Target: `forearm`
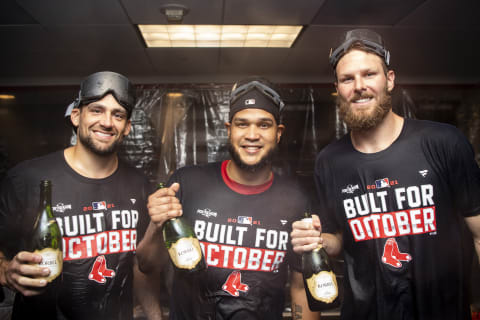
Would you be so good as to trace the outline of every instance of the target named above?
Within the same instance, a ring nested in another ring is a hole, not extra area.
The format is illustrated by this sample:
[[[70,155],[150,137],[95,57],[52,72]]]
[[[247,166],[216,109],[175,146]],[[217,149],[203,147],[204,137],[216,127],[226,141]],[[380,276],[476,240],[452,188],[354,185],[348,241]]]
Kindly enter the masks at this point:
[[[474,244],[478,259],[480,265],[480,215],[476,215],[478,216],[474,216],[465,218],[465,221],[468,227],[472,233]]]
[[[477,239],[475,242],[475,248],[477,255],[479,264],[480,266],[480,239]]]
[[[141,306],[144,312],[149,320],[162,320],[162,311],[160,301],[160,295],[159,284],[162,281],[161,272],[151,272],[147,274],[140,271],[136,262],[135,261],[133,272],[134,276],[133,285],[133,290],[135,299]]]
[[[308,306],[308,302],[303,282],[303,278],[301,273],[292,270],[291,276],[291,280],[290,291],[291,297],[292,319],[300,319],[311,320],[320,319],[320,312],[314,312],[310,310]]]
[[[6,273],[7,267],[9,262],[3,253],[3,252],[0,251],[0,286],[3,286],[8,287],[8,284],[6,278]]]
[[[163,268],[168,259],[168,254],[165,248],[161,231],[154,223],[150,222],[143,239],[141,241],[138,245],[136,255],[137,255],[138,265],[140,270],[145,273],[151,272],[154,269]]]
[[[480,264],[480,237],[475,237],[474,235],[474,245],[478,260],[479,266]]]
[[[322,236],[324,247],[329,256],[333,256],[333,257],[337,256],[341,253],[342,247],[342,235],[339,233],[334,234],[328,233],[322,233],[321,238]]]

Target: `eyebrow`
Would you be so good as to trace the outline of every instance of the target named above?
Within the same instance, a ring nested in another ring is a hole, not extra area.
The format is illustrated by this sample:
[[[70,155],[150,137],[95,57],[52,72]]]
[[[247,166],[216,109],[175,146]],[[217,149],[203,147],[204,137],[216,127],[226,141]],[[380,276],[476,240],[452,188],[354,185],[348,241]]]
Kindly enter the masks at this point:
[[[273,124],[273,119],[267,117],[263,117],[263,118],[256,119],[242,118],[236,118],[232,121],[235,122],[268,122],[272,122]]]
[[[107,108],[104,104],[100,103],[97,102],[99,101],[95,101],[88,105],[87,104],[87,108],[98,108],[107,109]],[[114,108],[110,111],[113,113],[118,113],[118,112],[127,114],[128,113],[125,109],[121,108]]]
[[[343,73],[336,73],[340,76],[345,75],[352,75],[358,72],[362,73],[369,72],[379,72],[379,70],[377,68],[369,66],[364,68],[358,69],[351,71],[349,70]]]

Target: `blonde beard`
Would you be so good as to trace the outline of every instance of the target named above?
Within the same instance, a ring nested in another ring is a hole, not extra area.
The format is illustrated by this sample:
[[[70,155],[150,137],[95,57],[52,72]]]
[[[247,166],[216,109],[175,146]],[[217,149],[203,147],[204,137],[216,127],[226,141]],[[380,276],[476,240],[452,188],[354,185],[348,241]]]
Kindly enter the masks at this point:
[[[352,130],[367,130],[376,127],[385,117],[392,108],[391,93],[385,88],[384,93],[380,97],[379,103],[375,105],[373,110],[369,112],[354,112],[350,105],[350,102],[345,99],[339,95],[337,97],[337,105],[339,109],[339,114],[342,121],[344,121],[348,128]],[[358,98],[355,97],[353,100]]]

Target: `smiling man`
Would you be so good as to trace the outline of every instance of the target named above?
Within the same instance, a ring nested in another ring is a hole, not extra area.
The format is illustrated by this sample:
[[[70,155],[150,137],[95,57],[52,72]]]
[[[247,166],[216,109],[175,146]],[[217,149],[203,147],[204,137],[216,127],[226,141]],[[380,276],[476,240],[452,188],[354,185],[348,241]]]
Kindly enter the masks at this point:
[[[226,124],[231,160],[178,169],[169,180],[169,188],[161,189],[151,196],[148,204],[151,221],[145,239],[151,237],[159,240],[144,242],[138,247],[139,266],[142,270],[147,271],[158,267],[158,259],[166,255],[161,236],[162,225],[168,219],[181,215],[190,222],[203,248],[208,269],[198,277],[189,277],[177,273],[173,283],[169,319],[281,319],[284,306],[284,296],[289,266],[293,267],[292,272],[292,307],[306,319],[313,316],[308,309],[298,258],[292,252],[289,239],[291,223],[302,215],[306,206],[306,199],[293,182],[272,172],[272,159],[285,127],[280,122],[280,113],[284,104],[277,92],[266,81],[250,80],[235,85],[231,95],[229,120]],[[142,244],[157,244],[152,248]]]
[[[124,137],[129,134],[131,127],[130,117],[135,104],[135,89],[128,79],[117,73],[105,71],[92,74],[82,81],[78,97],[67,111],[68,120],[75,129],[78,137],[76,145],[63,150],[24,162],[9,171],[2,184],[0,200],[0,283],[16,292],[12,319],[132,319],[133,315],[132,287],[135,269],[134,265],[136,242],[142,237],[148,223],[146,202],[150,187],[145,175],[118,159],[117,151]],[[52,208],[63,237],[63,271],[60,282],[54,285],[47,284],[45,278],[49,273],[48,269],[36,265],[42,260],[42,256],[30,252],[29,239],[37,210],[39,198],[39,185],[41,180],[52,180]]]
[[[357,29],[346,33],[338,47],[331,52],[330,61],[335,73],[340,114],[350,130],[349,134],[324,148],[317,156],[315,167],[315,179],[320,206],[321,223],[315,216],[314,229],[300,221],[294,223],[291,236],[295,252],[300,253],[311,250],[320,242],[330,255],[343,253],[345,290],[341,319],[387,319],[391,320],[470,319],[468,281],[472,258],[472,244],[466,225],[473,235],[475,248],[480,254],[480,173],[471,145],[456,128],[446,124],[402,118],[392,111],[391,94],[394,87],[395,73],[389,69],[390,56],[380,36],[371,30]]]

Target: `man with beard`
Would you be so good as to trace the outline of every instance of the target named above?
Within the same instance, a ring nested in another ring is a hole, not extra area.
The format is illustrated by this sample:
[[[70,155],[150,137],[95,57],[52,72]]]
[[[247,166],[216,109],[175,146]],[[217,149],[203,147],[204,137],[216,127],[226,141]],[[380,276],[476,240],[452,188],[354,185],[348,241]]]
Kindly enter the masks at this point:
[[[347,32],[341,44],[331,53],[330,62],[335,71],[339,107],[342,118],[350,129],[349,134],[323,149],[316,158],[315,179],[320,206],[320,220],[315,216],[314,229],[300,221],[294,223],[291,236],[295,252],[300,253],[311,250],[321,242],[330,255],[344,254],[344,299],[342,307],[342,319],[470,319],[468,282],[473,250],[469,229],[473,235],[476,252],[480,254],[480,174],[471,145],[457,129],[446,124],[402,118],[392,111],[390,95],[394,86],[395,73],[388,69],[390,54],[385,48],[381,37],[373,31],[358,29]]]
[[[193,277],[176,272],[173,283],[169,319],[281,319],[284,306],[284,297],[289,265],[293,267],[291,281],[292,305],[305,319],[317,316],[308,310],[298,259],[291,250],[289,236],[291,223],[301,217],[306,207],[306,199],[293,182],[272,172],[272,158],[285,128],[280,122],[280,112],[284,105],[277,92],[265,81],[249,79],[236,85],[231,93],[229,121],[226,125],[229,141],[229,149],[232,160],[182,168],[176,171],[168,181],[169,187],[161,189],[149,197],[148,207],[151,221],[144,239],[151,237],[158,240],[145,242],[156,246],[139,245],[138,252],[140,270],[146,272],[158,267],[160,258],[166,256],[161,231],[166,220],[182,215],[192,226],[202,246],[208,268],[206,272]]]
[[[132,289],[136,243],[142,236],[148,224],[146,202],[150,187],[145,176],[119,159],[117,155],[118,147],[131,128],[130,117],[135,104],[135,89],[128,79],[117,73],[105,71],[92,74],[82,82],[78,98],[66,112],[79,138],[74,146],[42,157],[26,161],[11,169],[3,181],[0,199],[0,283],[16,292],[12,319],[133,319]],[[63,236],[63,271],[60,277],[52,283],[45,281],[50,269],[38,265],[43,260],[42,255],[32,252],[29,239],[39,203],[39,186],[41,180],[50,180],[52,184],[52,209]]]

